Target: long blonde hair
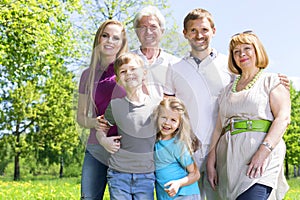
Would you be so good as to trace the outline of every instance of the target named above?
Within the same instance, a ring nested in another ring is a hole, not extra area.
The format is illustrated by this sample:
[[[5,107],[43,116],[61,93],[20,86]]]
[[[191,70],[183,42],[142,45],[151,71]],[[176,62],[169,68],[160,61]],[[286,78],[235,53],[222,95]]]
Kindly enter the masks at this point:
[[[100,77],[95,77],[97,73],[97,67],[100,63],[101,56],[100,55],[100,49],[99,47],[101,35],[103,34],[104,30],[108,25],[113,24],[122,27],[122,34],[121,32],[122,40],[122,45],[119,51],[116,55],[116,59],[121,53],[128,52],[128,43],[125,29],[124,25],[120,22],[116,20],[105,20],[107,21],[103,22],[96,32],[93,45],[93,50],[91,58],[90,67],[89,65],[90,72],[89,70],[89,75],[86,86],[86,94],[88,94],[88,99],[87,104],[89,108],[88,110],[92,111],[91,110],[91,109],[96,108],[93,96],[94,86],[95,79],[98,78],[100,79]]]
[[[169,109],[180,114],[180,121],[178,129],[174,132],[173,137],[177,137],[175,138],[179,141],[182,141],[186,146],[191,154],[197,150],[200,146],[200,143],[198,139],[194,133],[191,128],[190,120],[188,114],[188,113],[184,104],[181,100],[175,97],[169,97],[162,100],[159,105],[154,112],[154,119],[156,120],[156,124],[158,123],[158,119],[161,111],[161,108],[164,108]],[[161,134],[159,128],[160,127],[158,127],[156,140],[157,139],[158,141],[161,137]]]

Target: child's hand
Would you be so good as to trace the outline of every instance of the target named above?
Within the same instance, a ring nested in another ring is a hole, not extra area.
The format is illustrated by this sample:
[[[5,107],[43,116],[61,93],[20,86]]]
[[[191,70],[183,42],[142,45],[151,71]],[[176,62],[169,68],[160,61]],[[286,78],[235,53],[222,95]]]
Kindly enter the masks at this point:
[[[165,189],[165,190],[168,194],[170,197],[174,197],[177,193],[180,187],[181,186],[179,181],[175,180],[171,180],[173,181],[170,181],[164,185]]]
[[[110,137],[102,136],[99,135],[97,131],[96,137],[100,145],[101,144],[106,150],[107,151],[112,154],[116,153],[120,148],[121,146],[120,142],[121,136],[114,136]]]
[[[106,119],[105,121],[104,115],[100,115],[102,116],[98,116],[97,119],[96,123],[95,128],[97,131],[101,130],[107,133],[110,128],[110,127],[108,123]]]

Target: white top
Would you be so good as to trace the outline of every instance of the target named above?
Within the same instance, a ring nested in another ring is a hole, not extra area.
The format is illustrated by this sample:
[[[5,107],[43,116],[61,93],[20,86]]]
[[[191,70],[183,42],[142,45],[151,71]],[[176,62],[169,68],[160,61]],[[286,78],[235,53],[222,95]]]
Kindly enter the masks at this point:
[[[282,200],[289,187],[283,174],[283,159],[284,161],[286,147],[282,138],[268,157],[265,162],[263,175],[250,179],[246,174],[248,167],[248,163],[263,141],[265,137],[266,133],[260,132],[243,132],[232,136],[228,130],[219,140],[217,148],[217,164],[219,192],[222,199],[227,200],[235,199],[254,184],[258,183],[269,186],[273,188],[270,199]],[[221,122],[224,127],[231,118],[246,119],[261,119],[273,121],[274,117],[271,110],[269,97],[272,90],[281,83],[277,74],[263,73],[261,75],[250,90],[244,90],[237,92],[232,92],[232,84],[225,88],[219,98]]]
[[[223,88],[230,83],[234,76],[228,71],[227,62],[228,61],[227,56],[219,53],[214,49],[211,54],[207,57],[198,65],[191,56],[186,56],[179,62],[169,68],[166,79],[166,87],[164,93],[167,95],[174,95],[183,101],[186,105],[191,122],[193,130],[202,143],[202,152],[198,152],[200,157],[203,158],[207,155],[212,134],[217,120],[218,110],[217,98]],[[202,162],[197,164],[201,166]]]
[[[138,54],[143,60],[145,64],[145,66],[147,70],[147,77],[146,79],[147,83],[147,88],[150,96],[157,98],[157,97],[162,99],[163,97],[164,86],[166,82],[166,75],[168,67],[173,64],[179,62],[179,58],[173,55],[168,53],[161,49],[159,56],[155,59],[153,63],[150,65],[146,57],[142,52],[140,48],[135,50],[131,52]]]

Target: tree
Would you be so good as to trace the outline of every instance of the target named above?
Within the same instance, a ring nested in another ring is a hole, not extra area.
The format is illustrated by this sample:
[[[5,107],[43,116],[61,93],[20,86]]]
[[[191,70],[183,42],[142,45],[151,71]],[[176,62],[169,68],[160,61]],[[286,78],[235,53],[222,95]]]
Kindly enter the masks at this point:
[[[51,73],[51,77],[46,80],[43,90],[45,94],[42,105],[41,103],[38,109],[42,111],[38,120],[37,130],[27,135],[27,142],[33,144],[33,151],[38,162],[46,165],[50,165],[54,163],[59,163],[61,166],[61,177],[63,176],[64,158],[69,155],[72,156],[74,147],[75,149],[80,143],[75,123],[75,113],[73,107],[73,95],[75,88],[75,82],[73,81],[74,75],[67,71],[65,67],[61,67]]]
[[[292,110],[291,115],[291,122],[287,129],[286,134],[285,132],[284,138],[287,148],[286,157],[285,159],[286,177],[289,178],[289,167],[288,169],[289,164],[299,166],[300,162],[300,91],[296,91],[292,85],[291,86],[290,92],[291,102],[291,106]]]
[[[12,150],[15,164],[14,173],[14,180],[20,179],[20,169],[19,162],[20,156],[24,157],[38,146],[38,141],[30,139],[34,134],[41,139],[41,132],[48,129],[48,133],[44,135],[52,145],[48,146],[48,150],[53,149],[60,149],[56,153],[61,154],[64,139],[69,139],[71,144],[77,135],[72,132],[68,133],[68,129],[64,128],[62,123],[74,124],[74,118],[70,121],[69,115],[65,115],[64,108],[69,109],[70,105],[72,106],[72,100],[57,95],[61,93],[68,94],[74,90],[73,75],[65,69],[68,63],[65,60],[70,60],[76,56],[71,26],[68,20],[68,13],[78,8],[78,0],[63,1],[55,0],[21,0],[17,1],[11,0],[4,0],[0,5],[0,38],[1,42],[0,47],[0,85],[2,89],[0,93],[1,105],[0,126],[0,130],[2,137],[6,137]],[[54,132],[48,127],[52,127],[60,123],[61,126],[56,126]],[[56,143],[53,142],[57,137],[63,141]],[[56,132],[60,132],[62,136],[58,137]],[[64,106],[58,101],[63,101]],[[56,89],[49,89],[50,86]]]

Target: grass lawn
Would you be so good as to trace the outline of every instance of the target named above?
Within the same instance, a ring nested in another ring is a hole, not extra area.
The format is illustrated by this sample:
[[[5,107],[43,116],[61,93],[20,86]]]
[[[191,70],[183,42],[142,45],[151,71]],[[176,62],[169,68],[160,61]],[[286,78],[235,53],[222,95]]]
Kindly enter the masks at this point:
[[[80,196],[80,178],[62,178],[64,179],[39,177],[35,179],[25,180],[20,181],[16,182],[4,177],[0,177],[0,200],[28,200],[26,199],[35,200],[74,200],[78,200]],[[290,188],[284,200],[300,200],[300,177],[296,178],[292,178],[288,181]],[[104,200],[109,200],[108,192],[106,189],[106,194]]]
[[[288,185],[289,183],[290,188],[287,194],[284,199],[285,200],[300,200],[300,177],[296,177],[298,178],[290,178],[292,179],[288,180]]]

